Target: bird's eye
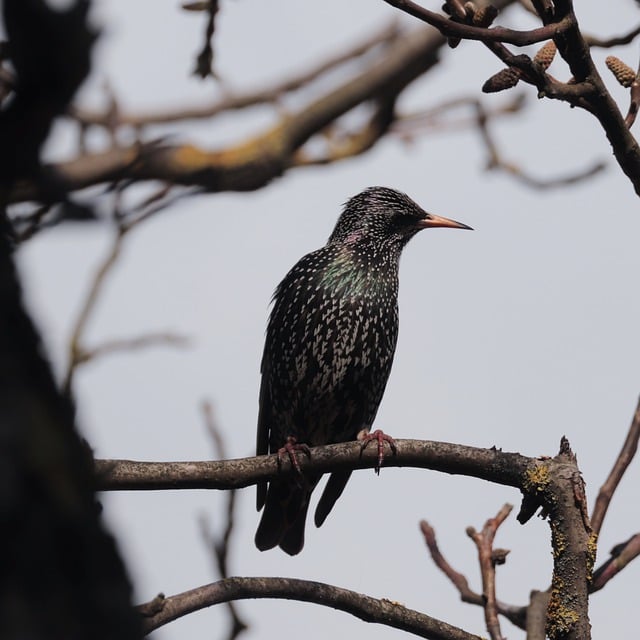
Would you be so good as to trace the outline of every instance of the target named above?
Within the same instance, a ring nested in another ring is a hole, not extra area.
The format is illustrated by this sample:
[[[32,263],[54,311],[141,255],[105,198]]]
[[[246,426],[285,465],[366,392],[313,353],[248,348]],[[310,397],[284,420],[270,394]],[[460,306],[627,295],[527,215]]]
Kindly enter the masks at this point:
[[[408,215],[404,214],[406,215],[401,216],[401,222],[403,227],[412,227],[421,222],[425,217],[424,215]]]

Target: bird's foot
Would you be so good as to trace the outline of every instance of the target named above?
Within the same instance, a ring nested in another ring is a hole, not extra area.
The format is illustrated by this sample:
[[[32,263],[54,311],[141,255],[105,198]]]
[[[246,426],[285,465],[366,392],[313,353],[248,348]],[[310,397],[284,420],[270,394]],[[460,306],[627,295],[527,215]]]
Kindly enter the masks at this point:
[[[310,448],[305,443],[298,443],[296,438],[293,436],[289,436],[286,441],[283,447],[277,450],[277,456],[278,466],[281,466],[284,456],[287,455],[292,466],[296,471],[298,475],[302,476],[302,472],[296,455],[297,452],[303,452],[309,459],[311,456]]]
[[[358,434],[357,438],[361,443],[361,452],[373,441],[377,441],[378,455],[378,460],[374,471],[379,475],[384,459],[384,443],[387,442],[393,454],[395,455],[397,451],[395,440],[390,436],[386,434],[381,430],[376,430],[370,434],[367,430],[363,430]]]

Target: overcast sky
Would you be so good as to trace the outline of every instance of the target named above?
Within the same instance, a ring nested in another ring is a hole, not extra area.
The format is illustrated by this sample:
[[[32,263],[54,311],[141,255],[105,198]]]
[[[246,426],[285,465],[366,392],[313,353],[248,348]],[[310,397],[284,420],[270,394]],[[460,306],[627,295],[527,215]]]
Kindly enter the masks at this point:
[[[520,116],[491,124],[506,157],[541,178],[569,174],[602,159],[608,170],[572,188],[539,192],[522,187],[507,175],[483,171],[487,157],[475,130],[423,136],[410,146],[390,138],[364,156],[326,168],[294,170],[254,194],[213,194],[183,201],[132,232],[89,326],[88,343],[170,329],[191,338],[190,350],[158,348],[104,359],[80,369],[76,381],[80,428],[98,456],[152,460],[201,460],[213,455],[198,407],[210,398],[233,458],[253,453],[260,361],[270,297],[277,283],[299,257],[325,243],[345,200],[365,187],[380,184],[404,190],[428,210],[473,225],[473,234],[437,229],[422,233],[408,245],[400,269],[400,336],[393,370],[376,424],[394,437],[442,440],[537,455],[554,455],[564,433],[577,453],[591,505],[622,443],[640,392],[639,355],[640,298],[638,294],[640,209],[631,185],[614,162],[607,142],[594,117],[563,104],[536,100],[534,88],[522,86],[529,108]],[[317,530],[309,523],[305,550],[294,559],[277,550],[260,554],[252,543],[257,520],[254,488],[241,491],[231,559],[231,574],[304,577],[395,600],[484,636],[482,609],[460,603],[454,589],[430,562],[417,526],[423,517],[435,526],[443,554],[481,591],[474,546],[464,533],[468,525],[479,527],[507,501],[519,506],[518,492],[475,480],[422,471],[392,469],[357,472],[324,527]],[[180,11],[178,3],[158,0],[101,0],[93,14],[104,31],[96,51],[94,71],[80,98],[86,104],[101,105],[105,80],[113,87],[124,111],[202,103],[216,95],[217,84],[190,76],[204,28],[203,16]],[[217,70],[233,89],[254,88],[301,70],[392,19],[397,13],[379,0],[273,3],[246,0],[221,3],[215,42]],[[218,579],[199,535],[198,516],[220,527],[225,497],[212,491],[105,494],[106,519],[118,538],[135,584],[137,602],[183,591]],[[29,304],[43,332],[57,371],[63,372],[70,330],[93,274],[113,239],[108,225],[64,225],[28,241],[18,255]],[[366,624],[327,608],[282,601],[247,601],[239,604],[254,639],[304,632],[306,640],[338,634],[355,638],[401,638],[401,632]],[[498,569],[498,598],[525,605],[531,588],[546,589],[552,571],[548,525],[539,518],[518,526],[514,514],[498,533],[495,545],[513,550],[506,565]],[[400,108],[427,108],[449,98],[478,96],[483,82],[501,66],[479,43],[463,43],[405,96]],[[594,637],[627,636],[636,625],[638,566],[628,568],[591,601]],[[624,478],[602,531],[599,559],[637,530],[640,479],[637,463]],[[181,137],[211,149],[259,130],[271,116],[267,110],[188,126]],[[610,3],[575,2],[583,30],[605,36],[622,34],[640,19],[633,1]],[[227,613],[214,608],[174,622],[154,634],[159,639],[220,638]],[[48,157],[63,157],[70,151],[71,132],[61,125],[48,148]],[[502,19],[512,25],[535,25],[517,9]],[[637,45],[614,52],[635,68]],[[623,112],[628,96],[605,74]],[[524,635],[504,621],[503,634],[513,639]],[[550,71],[564,80],[570,73],[557,61]],[[510,94],[485,97],[486,105],[502,104]],[[603,60],[610,50],[595,54],[604,75]]]

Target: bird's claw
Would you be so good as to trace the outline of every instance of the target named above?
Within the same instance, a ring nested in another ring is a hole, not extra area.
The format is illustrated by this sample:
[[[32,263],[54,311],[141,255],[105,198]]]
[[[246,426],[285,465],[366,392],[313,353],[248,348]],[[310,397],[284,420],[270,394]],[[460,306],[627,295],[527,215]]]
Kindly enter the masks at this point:
[[[397,448],[394,439],[379,429],[371,433],[365,432],[358,433],[358,439],[361,443],[361,452],[373,441],[377,441],[378,457],[375,472],[379,475],[384,459],[384,443],[387,442],[394,456],[397,452]]]
[[[298,452],[303,452],[309,459],[311,456],[311,452],[309,446],[303,443],[298,443],[296,438],[293,436],[289,436],[283,446],[277,452],[277,457],[278,467],[281,467],[284,455],[287,455],[292,466],[299,475],[302,475],[302,471],[299,464],[296,454]]]

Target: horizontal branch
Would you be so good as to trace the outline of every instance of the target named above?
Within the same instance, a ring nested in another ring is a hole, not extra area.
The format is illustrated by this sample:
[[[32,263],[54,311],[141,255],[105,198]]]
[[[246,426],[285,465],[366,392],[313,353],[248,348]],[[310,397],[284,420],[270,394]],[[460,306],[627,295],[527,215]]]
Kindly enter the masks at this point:
[[[637,26],[629,32],[621,36],[617,36],[603,39],[595,36],[585,35],[585,40],[590,47],[609,48],[628,44],[634,40],[640,33],[640,26]]]
[[[569,19],[563,19],[555,23],[548,24],[542,27],[526,31],[509,29],[504,27],[485,28],[454,21],[443,15],[420,6],[410,0],[384,0],[390,5],[437,28],[442,34],[447,36],[487,42],[498,42],[512,44],[518,46],[525,46],[552,39],[570,27],[571,23]]]
[[[143,620],[144,633],[148,633],[169,622],[192,612],[217,604],[234,600],[260,598],[276,598],[306,602],[326,606],[346,612],[366,622],[378,623],[405,631],[430,640],[481,640],[476,636],[458,628],[387,599],[378,599],[342,588],[322,583],[298,579],[265,577],[236,577],[229,578],[170,597],[154,599],[149,605],[142,605],[141,610],[151,613]]]
[[[288,457],[283,458],[279,466],[277,454],[220,461],[150,462],[123,460],[95,460],[98,490],[143,490],[210,489],[225,490],[244,487],[292,473],[292,468]],[[519,488],[524,485],[524,474],[538,465],[540,461],[514,453],[509,453],[494,449],[483,449],[455,444],[417,440],[396,440],[397,454],[385,456],[385,467],[408,467],[428,469],[476,477],[505,485]],[[377,447],[363,449],[358,441],[311,448],[311,458],[300,455],[298,461],[303,473],[323,473],[340,470],[375,468],[377,461]]]

